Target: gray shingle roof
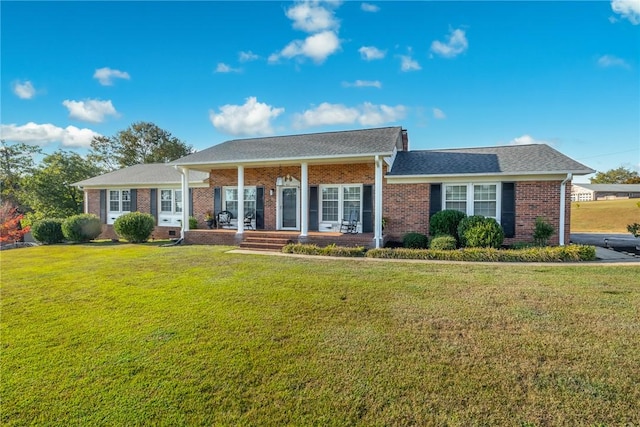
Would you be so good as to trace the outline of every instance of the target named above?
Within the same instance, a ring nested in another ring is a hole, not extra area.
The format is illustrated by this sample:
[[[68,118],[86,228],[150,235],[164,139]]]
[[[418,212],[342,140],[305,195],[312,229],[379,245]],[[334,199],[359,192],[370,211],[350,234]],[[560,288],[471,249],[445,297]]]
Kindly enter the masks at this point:
[[[179,165],[218,164],[240,162],[253,162],[283,160],[350,157],[362,155],[373,155],[378,154],[387,155],[391,153],[401,137],[401,127],[387,127],[383,128],[281,136],[230,140],[172,162]]]
[[[181,174],[173,165],[167,164],[138,164],[91,178],[72,184],[73,186],[92,187],[142,186],[147,185],[152,186],[181,184]],[[190,171],[189,178],[191,183],[199,183],[204,181],[210,177],[208,173],[194,171]]]
[[[571,173],[581,175],[596,172],[586,166],[568,157],[545,144],[533,144],[527,145],[503,146],[459,149],[398,152],[388,176],[443,175],[505,174],[530,174]]]

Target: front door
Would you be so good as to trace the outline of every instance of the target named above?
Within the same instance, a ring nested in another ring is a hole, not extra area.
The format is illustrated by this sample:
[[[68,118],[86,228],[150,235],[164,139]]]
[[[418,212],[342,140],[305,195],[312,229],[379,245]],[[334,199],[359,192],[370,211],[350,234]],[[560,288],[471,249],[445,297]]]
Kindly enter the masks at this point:
[[[281,190],[281,229],[298,229],[298,187],[283,187]]]

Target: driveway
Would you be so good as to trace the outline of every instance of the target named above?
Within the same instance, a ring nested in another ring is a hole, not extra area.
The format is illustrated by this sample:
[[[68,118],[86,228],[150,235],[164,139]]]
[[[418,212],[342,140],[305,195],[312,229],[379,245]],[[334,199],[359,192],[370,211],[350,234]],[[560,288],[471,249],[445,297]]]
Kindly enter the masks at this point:
[[[636,245],[640,245],[640,238],[633,237],[630,233],[623,234],[609,233],[571,233],[570,237],[571,243],[590,245],[604,247],[618,248],[619,247],[635,247]]]

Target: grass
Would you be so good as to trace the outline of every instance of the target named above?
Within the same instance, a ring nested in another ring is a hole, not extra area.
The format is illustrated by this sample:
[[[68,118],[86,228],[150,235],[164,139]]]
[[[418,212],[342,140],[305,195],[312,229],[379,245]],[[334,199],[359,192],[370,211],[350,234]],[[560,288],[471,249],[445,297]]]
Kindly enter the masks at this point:
[[[640,314],[640,270],[635,266],[569,265],[537,266],[457,265],[342,259],[317,259],[231,254],[216,246],[158,247],[151,245],[106,244],[54,246],[12,250],[1,252],[2,282],[1,424],[6,425],[242,425],[388,426],[393,425],[640,425],[637,403],[640,399]]]
[[[622,200],[611,200],[580,202],[572,202],[571,211],[571,232],[599,232],[628,233],[627,229],[627,225],[633,223],[640,222],[640,206],[638,206],[640,199],[624,199]]]

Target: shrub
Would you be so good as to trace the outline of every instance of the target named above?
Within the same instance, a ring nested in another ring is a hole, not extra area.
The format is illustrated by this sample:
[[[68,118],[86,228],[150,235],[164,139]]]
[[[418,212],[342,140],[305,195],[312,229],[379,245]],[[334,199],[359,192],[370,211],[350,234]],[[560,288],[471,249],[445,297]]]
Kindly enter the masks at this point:
[[[146,242],[154,231],[155,221],[154,217],[150,214],[138,212],[132,212],[119,216],[114,223],[114,229],[118,236],[132,243],[139,243]]]
[[[537,217],[535,222],[535,226],[533,236],[534,241],[536,245],[541,246],[547,246],[549,238],[552,236],[555,231],[552,225],[544,220],[542,217]]]
[[[428,248],[429,244],[428,237],[423,234],[415,232],[411,232],[403,235],[403,246],[406,248],[421,249]]]
[[[447,235],[440,235],[432,239],[429,248],[435,250],[452,250],[456,249],[457,245],[457,241],[453,236]]]
[[[640,223],[635,223],[627,225],[627,229],[633,236],[637,238],[640,237]]]
[[[500,248],[504,239],[504,232],[495,219],[478,215],[465,218],[460,223],[458,229],[459,237],[464,247],[485,247]]]
[[[190,216],[189,219],[189,228],[190,230],[194,230],[198,228],[198,221],[196,217]]]
[[[431,236],[446,235],[453,236],[457,241],[459,223],[466,217],[465,213],[455,210],[449,210],[451,209],[439,211],[430,218],[429,232]]]
[[[100,220],[96,215],[90,214],[79,214],[66,218],[62,224],[62,231],[66,240],[76,242],[87,242],[96,238],[101,234],[102,230]]]
[[[285,253],[312,255],[338,256],[341,257],[365,257],[366,248],[360,246],[352,247],[343,247],[332,244],[322,248],[312,244],[291,243],[283,247],[282,251]]]
[[[31,230],[33,238],[37,241],[46,244],[54,244],[64,242],[64,236],[62,228],[63,219],[54,218],[37,221],[33,224]]]

